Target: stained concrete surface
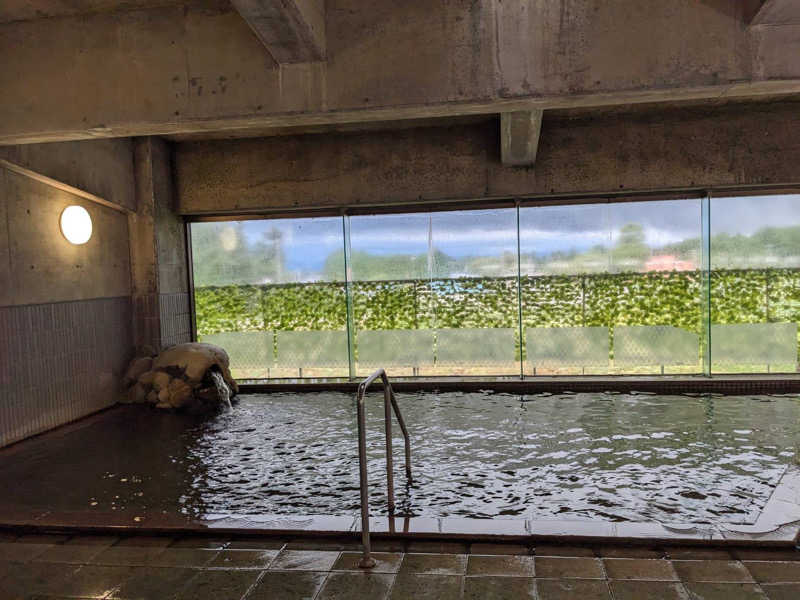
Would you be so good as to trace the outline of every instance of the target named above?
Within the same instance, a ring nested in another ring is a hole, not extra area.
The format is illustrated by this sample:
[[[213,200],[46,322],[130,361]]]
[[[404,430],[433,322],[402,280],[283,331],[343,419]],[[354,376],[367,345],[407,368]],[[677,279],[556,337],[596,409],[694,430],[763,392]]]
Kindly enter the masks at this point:
[[[332,207],[570,193],[610,193],[628,190],[655,190],[673,188],[799,183],[796,165],[800,159],[800,149],[795,142],[800,125],[796,102],[742,106],[663,110],[544,120],[534,168],[509,168],[501,166],[499,121],[405,130],[176,143],[174,160],[180,211],[185,214],[288,208]]]
[[[124,9],[0,24],[0,55],[13,57],[0,72],[0,113],[7,116],[0,125],[0,140],[9,143],[250,128],[269,124],[293,125],[464,114],[496,114],[505,110],[550,109],[574,105],[602,106],[638,101],[800,92],[800,32],[795,25],[748,28],[754,1],[732,3],[727,0],[631,0],[627,2],[526,0],[460,0],[456,2],[373,2],[366,11],[358,0],[329,0],[325,6],[326,60],[278,65],[237,11],[214,4],[189,2],[184,6],[127,4]]]
[[[82,141],[47,144],[34,144],[11,146],[0,146],[0,157],[21,166],[109,201],[130,210],[135,210],[133,160],[132,144],[130,139],[117,139]]]

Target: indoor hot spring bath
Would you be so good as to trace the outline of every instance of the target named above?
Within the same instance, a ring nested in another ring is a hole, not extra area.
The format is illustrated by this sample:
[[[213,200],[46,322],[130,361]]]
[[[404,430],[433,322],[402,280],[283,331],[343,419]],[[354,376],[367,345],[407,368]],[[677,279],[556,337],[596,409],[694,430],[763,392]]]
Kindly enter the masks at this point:
[[[781,482],[794,474],[800,404],[795,396],[662,395],[607,393],[517,395],[487,392],[405,393],[396,396],[411,435],[413,482],[405,484],[400,428],[394,427],[396,516],[430,520],[455,519],[496,523],[499,531],[514,522],[651,523],[746,528],[756,523]],[[69,427],[16,445],[0,453],[0,482],[4,490],[2,507],[8,514],[62,514],[98,522],[111,517],[116,523],[157,523],[164,519],[209,523],[237,521],[263,524],[277,515],[289,518],[322,515],[355,519],[359,512],[358,457],[354,398],[349,393],[246,393],[233,408],[211,417],[166,414],[131,406],[117,407]],[[382,394],[369,393],[366,400],[371,515],[387,515]]]

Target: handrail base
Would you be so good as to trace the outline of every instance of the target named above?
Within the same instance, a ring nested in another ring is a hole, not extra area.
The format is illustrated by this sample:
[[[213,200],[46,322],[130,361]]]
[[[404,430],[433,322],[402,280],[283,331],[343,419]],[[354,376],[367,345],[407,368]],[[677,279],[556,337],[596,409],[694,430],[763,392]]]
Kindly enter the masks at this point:
[[[375,560],[371,558],[367,559],[365,558],[361,558],[358,564],[359,568],[366,569],[372,568],[376,566],[376,564],[377,564]]]

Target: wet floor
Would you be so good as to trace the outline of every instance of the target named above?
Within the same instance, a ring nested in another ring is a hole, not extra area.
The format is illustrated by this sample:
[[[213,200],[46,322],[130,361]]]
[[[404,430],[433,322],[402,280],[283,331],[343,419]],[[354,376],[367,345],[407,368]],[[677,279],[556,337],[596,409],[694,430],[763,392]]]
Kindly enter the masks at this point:
[[[395,427],[395,478],[399,513],[409,515],[490,518],[586,519],[679,522],[749,523],[755,520],[787,466],[795,460],[800,401],[793,397],[707,397],[601,394],[523,396],[487,393],[397,394],[412,437],[414,483],[405,486],[400,428]],[[155,512],[201,517],[216,514],[353,514],[359,507],[357,446],[354,401],[349,394],[315,393],[243,395],[234,409],[206,419],[158,412],[142,406],[118,407],[81,427],[46,435],[0,452],[0,484],[4,491],[0,507],[65,511],[120,511],[144,514]],[[386,513],[382,394],[367,398],[372,509],[377,515]]]
[[[352,539],[202,538],[79,536],[26,535],[18,538],[0,533],[0,596],[5,600],[113,598],[119,600],[309,600],[473,600],[477,599],[552,600],[626,600],[659,599],[794,600],[800,596],[800,553],[791,549],[625,546],[573,546],[541,544],[530,546],[516,544],[375,540],[375,567],[368,573],[357,566],[360,555],[358,542]]]

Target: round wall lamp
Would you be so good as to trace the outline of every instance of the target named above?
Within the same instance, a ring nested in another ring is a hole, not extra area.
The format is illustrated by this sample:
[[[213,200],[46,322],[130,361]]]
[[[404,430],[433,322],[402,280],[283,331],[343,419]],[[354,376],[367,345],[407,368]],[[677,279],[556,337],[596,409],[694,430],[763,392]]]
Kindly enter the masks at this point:
[[[90,238],[92,234],[92,221],[87,209],[77,205],[72,205],[65,208],[61,214],[60,221],[60,225],[61,231],[65,238],[72,244],[79,245],[86,243]]]

